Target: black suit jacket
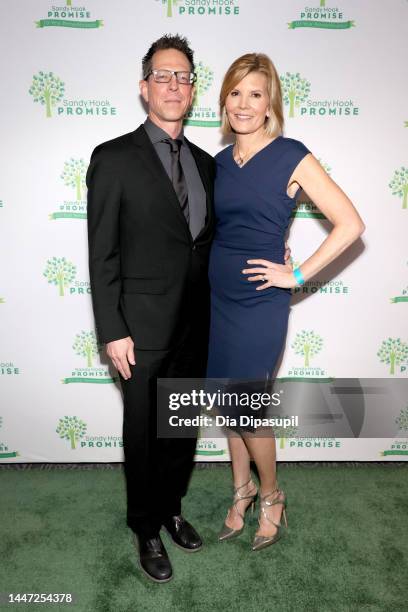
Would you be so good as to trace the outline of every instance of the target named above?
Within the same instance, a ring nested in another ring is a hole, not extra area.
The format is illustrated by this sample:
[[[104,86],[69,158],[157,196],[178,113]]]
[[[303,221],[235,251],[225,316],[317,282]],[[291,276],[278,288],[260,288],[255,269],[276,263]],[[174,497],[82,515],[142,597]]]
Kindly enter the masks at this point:
[[[86,180],[88,189],[88,219],[89,265],[93,305],[97,331],[100,341],[104,343],[131,335],[137,349],[167,349],[175,342],[186,301],[186,292],[191,293],[191,282],[202,299],[196,302],[208,308],[208,281],[207,274],[209,250],[214,231],[213,188],[215,165],[213,158],[192,143],[188,143],[198,168],[207,196],[207,213],[205,226],[194,242],[172,184],[142,124],[134,131],[97,146],[92,154]]]

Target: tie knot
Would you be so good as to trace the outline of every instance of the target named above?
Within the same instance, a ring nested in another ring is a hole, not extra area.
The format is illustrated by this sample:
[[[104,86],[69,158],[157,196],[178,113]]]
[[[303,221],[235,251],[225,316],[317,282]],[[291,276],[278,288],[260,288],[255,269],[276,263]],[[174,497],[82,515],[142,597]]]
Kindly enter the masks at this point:
[[[179,153],[182,142],[181,140],[177,139],[166,138],[161,141],[170,145],[172,153]]]

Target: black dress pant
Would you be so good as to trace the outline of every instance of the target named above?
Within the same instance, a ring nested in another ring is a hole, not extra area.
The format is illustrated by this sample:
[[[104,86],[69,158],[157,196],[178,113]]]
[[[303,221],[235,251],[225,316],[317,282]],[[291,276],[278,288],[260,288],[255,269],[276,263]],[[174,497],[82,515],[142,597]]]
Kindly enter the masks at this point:
[[[181,513],[181,499],[186,493],[194,462],[196,438],[157,438],[157,408],[156,404],[157,378],[196,378],[205,376],[208,341],[208,320],[207,295],[203,295],[202,283],[198,292],[196,283],[192,283],[184,301],[180,327],[174,347],[168,350],[139,350],[135,347],[136,366],[130,366],[132,377],[126,381],[121,378],[124,397],[124,411],[123,434],[127,496],[127,524],[135,532],[148,538],[158,535],[164,520],[168,517]]]

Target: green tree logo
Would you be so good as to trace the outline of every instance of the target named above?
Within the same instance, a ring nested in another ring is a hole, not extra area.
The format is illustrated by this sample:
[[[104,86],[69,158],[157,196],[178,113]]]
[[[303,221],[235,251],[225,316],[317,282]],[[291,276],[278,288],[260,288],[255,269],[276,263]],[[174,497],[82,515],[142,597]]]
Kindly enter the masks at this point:
[[[63,171],[61,175],[61,179],[63,180],[65,185],[72,187],[76,190],[76,200],[78,201],[82,200],[82,190],[85,186],[85,181],[86,171],[87,167],[83,159],[75,159],[71,158],[70,160],[65,162]]]
[[[66,5],[68,6],[72,6],[72,0],[66,0]]]
[[[53,284],[58,286],[60,296],[64,296],[64,288],[69,286],[70,283],[75,279],[76,271],[75,265],[71,262],[67,261],[65,257],[61,258],[52,257],[54,258],[48,260],[43,274],[47,279],[49,284]]]
[[[310,91],[310,83],[305,79],[301,77],[299,73],[292,73],[286,72],[286,74],[280,77],[283,98],[285,105],[289,105],[289,117],[294,117],[294,113],[295,107],[299,107],[300,103],[305,101],[309,95]]]
[[[87,332],[83,331],[75,336],[75,340],[72,348],[73,348],[76,354],[85,357],[87,362],[87,367],[93,367],[93,362],[92,357],[98,355],[98,346],[96,336],[94,331]]]
[[[204,64],[200,61],[196,67],[197,80],[195,84],[196,87],[194,101],[194,105],[199,105],[199,99],[204,93],[208,91],[213,82],[214,74],[212,70],[208,66],[204,66]]]
[[[87,427],[86,423],[75,416],[70,417],[66,416],[63,418],[59,419],[58,425],[56,431],[62,439],[69,440],[71,445],[71,449],[76,449],[76,444],[80,439],[84,437]]]
[[[393,375],[395,372],[395,366],[400,364],[408,358],[408,343],[402,342],[400,338],[395,339],[389,338],[383,341],[376,355],[380,358],[381,363],[390,364],[390,368],[389,373]]]
[[[167,11],[166,16],[168,17],[172,17],[173,15],[173,7],[177,6],[178,0],[162,0],[162,4],[167,5]]]
[[[273,429],[276,438],[280,438],[280,442],[279,447],[280,449],[284,449],[286,440],[295,436],[298,430],[297,426],[282,427],[284,426],[274,426]],[[285,415],[278,418],[290,418],[289,416]]]
[[[325,7],[326,5],[326,0],[320,0],[320,7]]]
[[[61,100],[65,90],[64,85],[60,78],[53,74],[53,72],[45,73],[41,70],[38,74],[33,76],[33,80],[29,92],[33,97],[35,102],[40,102],[41,104],[46,106],[46,117],[52,117],[52,107],[56,105],[57,102]]]
[[[389,186],[392,191],[392,195],[396,195],[401,198],[403,198],[403,202],[402,206],[403,210],[408,208],[408,168],[402,166],[400,169],[395,170],[394,174],[389,185]]]
[[[294,269],[300,266],[301,262],[297,260],[295,260],[291,255],[289,260],[291,265],[292,265],[293,269]]]
[[[318,160],[320,164],[327,174],[330,175],[332,168],[320,158],[318,158]]]
[[[294,350],[296,354],[304,356],[304,366],[309,368],[310,362],[310,358],[316,355],[321,349],[323,345],[323,341],[320,335],[319,335],[313,331],[302,330],[300,333],[296,334],[295,339],[292,345],[291,345]]]
[[[399,431],[408,431],[408,407],[406,408],[401,410],[399,415],[395,420],[395,421],[399,428]]]

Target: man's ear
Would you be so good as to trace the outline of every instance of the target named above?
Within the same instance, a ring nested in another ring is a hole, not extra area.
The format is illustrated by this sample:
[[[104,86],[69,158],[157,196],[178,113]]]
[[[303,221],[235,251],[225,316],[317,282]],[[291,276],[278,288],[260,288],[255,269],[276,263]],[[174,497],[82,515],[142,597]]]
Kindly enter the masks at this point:
[[[140,93],[145,101],[147,104],[148,102],[148,85],[146,80],[140,80],[139,83]]]
[[[191,92],[190,107],[194,99],[196,91],[196,87],[193,85],[191,89],[191,90],[190,94]]]

